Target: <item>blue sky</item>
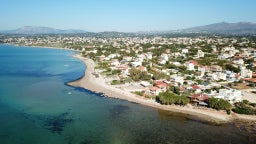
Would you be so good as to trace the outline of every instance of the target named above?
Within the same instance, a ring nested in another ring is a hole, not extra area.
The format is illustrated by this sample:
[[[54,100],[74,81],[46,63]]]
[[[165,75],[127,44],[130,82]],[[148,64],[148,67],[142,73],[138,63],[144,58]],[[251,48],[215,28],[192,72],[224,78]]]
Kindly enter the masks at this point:
[[[15,29],[24,26],[44,26],[62,29],[80,29],[93,32],[106,31],[117,31],[130,32],[141,31],[170,30],[179,29],[221,22],[256,22],[256,0],[1,0],[0,7],[0,15],[1,19],[0,24],[0,30]]]

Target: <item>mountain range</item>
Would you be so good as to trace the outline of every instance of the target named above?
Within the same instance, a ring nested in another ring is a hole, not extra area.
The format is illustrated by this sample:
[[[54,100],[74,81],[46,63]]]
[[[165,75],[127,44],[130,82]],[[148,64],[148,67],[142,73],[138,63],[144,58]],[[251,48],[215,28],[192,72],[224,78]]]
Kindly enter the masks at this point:
[[[136,33],[143,34],[164,34],[183,33],[201,33],[218,34],[237,35],[255,35],[256,33],[256,23],[244,22],[234,23],[220,22],[222,23],[217,23],[208,25],[195,27],[178,30],[163,31],[145,32],[138,32]],[[0,31],[1,34],[70,34],[87,33],[87,31],[75,29],[64,30],[47,27],[26,26],[25,26],[14,30],[2,31]],[[119,32],[115,32],[115,34],[117,33],[124,34]]]
[[[202,26],[194,27],[181,30],[181,32],[196,32],[194,33],[203,32],[217,34],[229,34],[233,35],[256,34],[256,23],[244,22],[235,23],[231,23],[221,22],[222,23],[218,23]]]
[[[14,30],[2,31],[0,33],[5,34],[29,34],[27,35],[32,34],[69,34],[79,33],[83,33],[87,32],[83,30],[72,29],[64,30],[58,29],[47,27],[30,26],[25,26]]]

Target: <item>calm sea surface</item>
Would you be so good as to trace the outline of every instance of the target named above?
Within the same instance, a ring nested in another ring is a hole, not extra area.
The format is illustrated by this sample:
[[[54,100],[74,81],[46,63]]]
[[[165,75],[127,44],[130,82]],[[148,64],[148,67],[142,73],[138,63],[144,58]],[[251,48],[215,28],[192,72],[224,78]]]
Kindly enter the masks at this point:
[[[172,144],[237,144],[256,143],[256,134],[254,129],[255,125],[233,124],[216,125],[203,122],[194,118],[190,118],[180,115],[124,101],[115,99],[106,98],[86,90],[67,86],[65,83],[77,79],[82,76],[86,68],[81,61],[70,56],[76,52],[66,50],[20,47],[8,45],[0,45],[0,144],[100,144],[144,144],[159,144],[163,143]]]

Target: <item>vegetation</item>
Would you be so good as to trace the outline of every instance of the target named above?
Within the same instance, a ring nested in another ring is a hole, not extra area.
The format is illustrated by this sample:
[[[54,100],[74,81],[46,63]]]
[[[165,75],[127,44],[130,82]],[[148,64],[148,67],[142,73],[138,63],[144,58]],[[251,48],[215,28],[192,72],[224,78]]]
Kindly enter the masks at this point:
[[[169,92],[163,92],[162,94],[161,92],[157,98],[158,101],[162,104],[169,105],[174,104],[181,105],[185,105],[189,103],[189,99],[187,97],[183,96],[178,96],[173,93]]]
[[[243,101],[235,104],[236,107],[233,109],[231,110],[234,112],[239,114],[254,115],[256,114],[256,111],[255,104],[253,103],[248,102],[250,101],[244,100]]]
[[[124,84],[124,82],[119,80],[113,80],[111,83],[111,85],[115,85]]]
[[[150,73],[153,74],[153,79],[156,80],[162,79],[166,79],[170,76],[168,76],[164,73],[160,72],[158,72],[151,70]]]
[[[223,99],[211,98],[209,98],[208,101],[209,107],[217,110],[229,110],[231,108],[231,104],[227,101]]]
[[[151,78],[152,77],[148,74],[146,73],[148,72],[137,70],[136,68],[132,68],[129,70],[130,76],[132,79],[132,80],[136,81],[143,80],[150,80]]]
[[[230,64],[226,64],[226,66],[225,66],[227,70],[234,71],[232,72],[239,73],[240,71],[240,69],[236,67],[234,67],[234,66]]]
[[[140,96],[144,96],[144,92],[142,91],[133,91],[135,92],[131,92],[133,93]]]

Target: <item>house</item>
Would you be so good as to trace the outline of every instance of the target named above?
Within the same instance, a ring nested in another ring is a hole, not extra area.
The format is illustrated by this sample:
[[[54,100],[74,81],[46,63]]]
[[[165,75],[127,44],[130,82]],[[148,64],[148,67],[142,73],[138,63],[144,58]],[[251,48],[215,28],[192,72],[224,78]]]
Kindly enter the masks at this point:
[[[222,67],[217,65],[212,65],[211,67],[210,65],[210,70],[213,72],[222,72]]]
[[[185,65],[187,68],[187,70],[194,71],[195,70],[194,67],[197,66],[198,66],[198,62],[193,60],[192,61],[186,62]]]
[[[163,54],[159,57],[163,60],[168,61],[169,59],[168,55],[167,54]]]
[[[227,75],[225,73],[219,72],[218,71],[217,75],[220,80],[226,80]]]
[[[226,77],[228,81],[232,82],[236,80],[236,74],[233,72],[229,71],[225,71]]]
[[[227,100],[231,103],[235,102],[239,102],[242,101],[242,96],[241,91],[232,89],[220,89],[219,92],[219,94],[214,97],[217,98],[221,98]]]
[[[152,87],[148,90],[150,90],[150,94],[155,95],[160,95],[158,94],[162,91],[161,90],[159,87],[153,86],[155,87]]]
[[[185,54],[189,52],[188,49],[184,48],[184,50],[183,48],[181,53]]]
[[[166,92],[168,87],[168,84],[167,84],[163,82],[161,83],[155,86],[159,88],[160,88],[161,92]]]
[[[134,67],[142,66],[142,61],[133,61],[135,62],[131,62],[131,65]]]
[[[197,55],[198,58],[204,57],[205,54],[204,53],[202,50],[198,50]]]
[[[173,85],[178,86],[179,84],[182,85],[184,84],[184,78],[182,76],[178,76],[177,74],[170,76],[170,80]]]
[[[196,95],[197,94],[202,92],[200,87],[196,85],[190,85],[192,86],[188,87],[190,89],[194,91],[195,91]]]
[[[111,54],[107,56],[109,57],[107,58],[112,59],[118,56],[118,54]]]
[[[136,69],[142,72],[146,72],[147,70],[147,68],[143,66],[138,66]]]
[[[241,67],[241,77],[248,78],[252,78],[252,71],[247,69],[245,68],[247,67]]]
[[[147,52],[149,53],[145,54],[147,59],[151,60],[153,57],[153,53],[151,52]]]
[[[116,67],[118,68],[117,69],[121,70],[122,75],[125,77],[129,75],[130,75],[129,72],[130,68],[126,65],[120,65]]]
[[[191,103],[199,105],[205,106],[209,105],[205,102],[209,99],[209,96],[205,94],[194,94],[190,96],[187,97],[189,98]]]
[[[111,67],[112,66],[118,67],[116,66],[120,65],[120,61],[119,63],[118,59],[112,59],[111,63]]]
[[[244,64],[244,60],[241,58],[235,58],[233,61],[233,63],[239,65],[243,65]]]
[[[151,84],[150,83],[146,81],[142,81],[141,83],[140,81],[140,85],[142,85],[144,87],[149,87],[153,85]]]
[[[124,56],[123,59],[123,61],[128,62],[130,62],[132,59],[132,57],[128,56]]]
[[[98,56],[95,58],[99,61],[104,61],[105,60],[105,56],[103,55],[99,56]]]
[[[189,62],[187,63],[186,64],[187,70],[193,71],[194,70],[194,66],[195,66],[193,63]]]

